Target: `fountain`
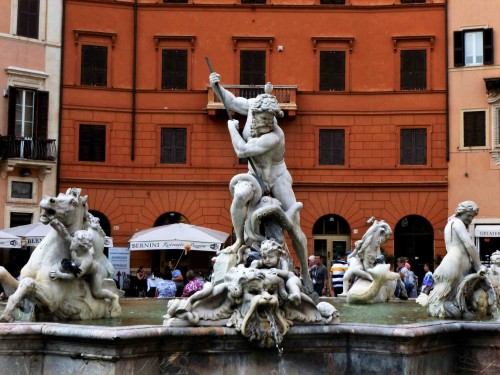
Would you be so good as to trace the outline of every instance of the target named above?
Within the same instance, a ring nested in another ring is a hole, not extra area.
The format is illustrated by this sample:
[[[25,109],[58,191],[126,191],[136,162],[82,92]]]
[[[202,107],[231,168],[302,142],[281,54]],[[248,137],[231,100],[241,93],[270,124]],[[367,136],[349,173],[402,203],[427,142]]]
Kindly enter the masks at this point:
[[[362,374],[374,372],[389,374],[451,374],[496,373],[500,370],[500,321],[481,321],[481,315],[467,316],[474,321],[442,320],[440,316],[427,317],[427,310],[413,301],[388,300],[399,277],[384,264],[373,266],[380,250],[380,244],[392,232],[386,223],[375,220],[351,258],[358,276],[365,275],[348,290],[345,298],[319,298],[314,294],[306,263],[307,249],[299,218],[301,203],[295,201],[290,178],[283,161],[284,144],[280,136],[268,145],[277,159],[278,170],[271,173],[265,168],[270,156],[249,151],[245,145],[274,132],[281,134],[275,119],[280,112],[271,95],[267,94],[240,110],[249,113],[248,129],[240,137],[235,121],[227,122],[234,146],[239,157],[251,157],[250,173],[235,176],[229,186],[234,199],[231,212],[237,238],[236,244],[218,254],[213,282],[187,299],[155,300],[121,300],[117,307],[115,290],[107,285],[108,268],[100,247],[98,226],[85,214],[86,200],[77,189],[71,189],[65,194],[42,201],[44,219],[54,230],[37,248],[19,283],[0,269],[1,282],[10,297],[1,316],[6,323],[0,323],[0,367],[14,374],[92,373],[107,374]],[[302,283],[290,270],[290,257],[283,235],[284,230],[290,235],[294,249],[302,265]],[[492,299],[485,272],[470,289],[480,288]],[[394,314],[396,310],[415,313],[414,320],[398,320]],[[88,273],[102,290],[98,290],[78,275]],[[484,294],[479,291],[476,298],[465,302],[469,312],[471,303],[484,301]],[[79,221],[68,221],[77,207]],[[281,195],[283,190],[272,191],[283,182],[287,195]],[[498,267],[491,271],[491,279],[498,278]],[[217,88],[218,76],[211,76],[211,83]],[[18,322],[27,315],[36,322]],[[93,252],[93,262],[85,263],[88,254]],[[103,298],[102,289],[114,294]],[[447,310],[451,311],[449,299],[445,297]],[[259,112],[256,107],[262,104],[266,110]],[[20,314],[19,306],[29,314]],[[350,320],[354,315],[363,319]]]

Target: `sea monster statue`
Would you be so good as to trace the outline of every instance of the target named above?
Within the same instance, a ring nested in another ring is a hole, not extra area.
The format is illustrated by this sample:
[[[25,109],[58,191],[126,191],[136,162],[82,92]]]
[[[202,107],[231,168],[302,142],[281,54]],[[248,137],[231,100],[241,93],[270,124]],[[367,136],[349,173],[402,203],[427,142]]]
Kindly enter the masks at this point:
[[[51,225],[52,229],[33,252],[26,265],[22,268],[20,281],[11,276],[6,269],[0,266],[0,282],[8,299],[5,310],[0,317],[0,321],[9,322],[16,320],[58,321],[69,320],[86,320],[121,316],[121,309],[118,299],[124,293],[118,290],[113,279],[113,267],[103,252],[105,235],[97,220],[88,211],[87,196],[80,196],[81,189],[71,187],[65,194],[61,193],[56,197],[45,197],[40,204],[41,213],[40,221],[47,225]]]
[[[360,240],[355,243],[355,249],[348,257],[349,268],[344,277],[344,282],[343,293],[339,296],[345,296],[348,303],[353,304],[365,304],[386,302],[393,296],[397,283],[401,283],[399,274],[395,272],[390,271],[390,265],[384,263],[384,257],[381,251],[380,246],[388,240],[392,233],[390,226],[383,220],[377,220],[373,217],[367,221],[372,224]]]

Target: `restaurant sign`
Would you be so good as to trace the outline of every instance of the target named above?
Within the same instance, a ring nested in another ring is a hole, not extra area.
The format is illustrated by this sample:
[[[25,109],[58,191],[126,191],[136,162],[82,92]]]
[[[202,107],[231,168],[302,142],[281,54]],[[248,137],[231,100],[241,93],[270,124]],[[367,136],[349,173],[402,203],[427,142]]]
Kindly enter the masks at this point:
[[[476,237],[500,237],[500,225],[476,225],[474,231],[475,238]]]
[[[141,250],[184,250],[185,241],[173,241],[150,241],[138,242],[130,241],[130,251]],[[194,242],[190,242],[191,246],[191,251],[195,250],[200,251],[216,251],[220,250],[221,244],[219,243]]]

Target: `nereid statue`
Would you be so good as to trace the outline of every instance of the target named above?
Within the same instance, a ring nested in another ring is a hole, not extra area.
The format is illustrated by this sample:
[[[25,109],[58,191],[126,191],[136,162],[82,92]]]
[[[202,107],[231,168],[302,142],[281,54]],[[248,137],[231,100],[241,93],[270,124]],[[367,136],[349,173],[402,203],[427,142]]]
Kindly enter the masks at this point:
[[[0,281],[9,300],[0,320],[6,322],[23,319],[20,310],[31,320],[85,320],[121,316],[121,308],[117,299],[124,293],[118,290],[113,279],[114,271],[113,267],[103,252],[105,235],[97,220],[88,211],[87,196],[80,196],[81,189],[69,188],[65,194],[61,193],[56,197],[45,197],[40,204],[41,212],[40,221],[53,228],[33,252],[28,262],[21,271],[21,281],[16,280],[2,267],[0,267]]]
[[[434,287],[429,296],[422,294],[417,298],[417,302],[427,307],[429,316],[458,319],[477,319],[492,315],[497,305],[497,297],[488,272],[485,266],[481,265],[479,255],[468,230],[469,225],[478,213],[479,209],[475,202],[465,201],[459,204],[454,215],[449,218],[444,233],[447,253],[433,275],[435,282]]]

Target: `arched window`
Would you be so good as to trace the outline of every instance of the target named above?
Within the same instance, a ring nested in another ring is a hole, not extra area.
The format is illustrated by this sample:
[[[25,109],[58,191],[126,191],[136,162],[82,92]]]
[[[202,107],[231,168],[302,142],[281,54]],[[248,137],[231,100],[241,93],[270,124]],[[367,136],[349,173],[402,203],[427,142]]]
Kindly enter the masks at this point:
[[[99,222],[101,227],[107,236],[111,236],[111,226],[109,221],[107,217],[102,213],[98,211],[94,210],[89,210],[89,214],[90,213],[95,217],[99,219]]]
[[[171,224],[180,223],[184,223],[189,224],[189,222],[187,218],[183,215],[177,212],[168,212],[163,214],[155,221],[154,226],[154,227]]]

